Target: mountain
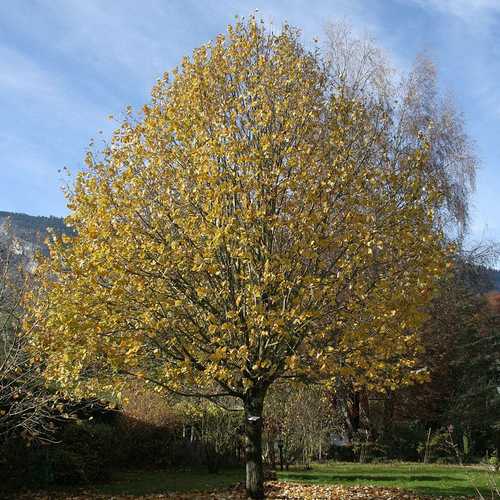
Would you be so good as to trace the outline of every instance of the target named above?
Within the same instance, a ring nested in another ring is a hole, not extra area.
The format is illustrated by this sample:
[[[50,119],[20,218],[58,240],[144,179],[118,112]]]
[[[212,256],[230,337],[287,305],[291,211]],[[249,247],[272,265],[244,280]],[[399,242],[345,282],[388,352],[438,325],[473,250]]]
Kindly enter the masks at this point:
[[[10,246],[14,254],[26,262],[29,268],[33,264],[35,252],[40,249],[44,253],[46,249],[44,242],[48,234],[48,229],[51,228],[57,233],[62,233],[71,234],[71,230],[64,224],[64,219],[57,217],[33,216],[25,214],[15,213],[0,211],[0,246]]]
[[[0,227],[6,228],[8,220],[12,228],[15,236],[24,240],[37,244],[44,240],[47,235],[47,228],[53,228],[57,233],[68,232],[68,229],[64,223],[63,218],[51,216],[47,217],[43,216],[32,216],[27,214],[6,212],[0,211]]]
[[[496,269],[489,269],[489,276],[492,282],[495,289],[499,291],[500,291],[500,270]]]

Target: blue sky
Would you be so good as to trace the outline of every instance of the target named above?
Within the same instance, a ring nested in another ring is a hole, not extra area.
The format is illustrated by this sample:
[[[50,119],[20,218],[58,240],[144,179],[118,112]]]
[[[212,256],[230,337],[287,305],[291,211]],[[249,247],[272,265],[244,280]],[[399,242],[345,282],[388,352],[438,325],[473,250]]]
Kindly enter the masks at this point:
[[[0,125],[0,209],[39,215],[66,215],[65,201],[60,188],[63,177],[58,171],[66,165],[73,172],[82,167],[85,150],[91,138],[98,138],[100,129],[108,136],[114,124],[106,118],[111,114],[119,114],[128,104],[138,107],[148,101],[149,91],[156,78],[176,65],[184,55],[226,29],[236,15],[247,15],[255,11],[267,21],[279,26],[284,20],[302,29],[305,44],[309,44],[314,37],[322,38],[325,22],[347,19],[356,31],[370,33],[388,53],[397,68],[409,68],[416,54],[425,51],[432,56],[439,68],[441,84],[452,91],[465,116],[468,131],[475,141],[481,162],[473,204],[471,240],[500,240],[500,0],[341,0],[305,1],[145,0],[136,1],[114,0],[1,0],[0,5],[0,106],[2,117]]]

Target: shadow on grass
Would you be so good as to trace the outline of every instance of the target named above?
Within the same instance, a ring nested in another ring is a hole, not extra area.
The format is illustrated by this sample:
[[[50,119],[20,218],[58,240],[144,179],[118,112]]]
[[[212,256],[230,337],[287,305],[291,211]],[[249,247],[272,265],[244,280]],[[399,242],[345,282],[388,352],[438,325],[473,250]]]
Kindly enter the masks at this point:
[[[188,470],[140,471],[131,471],[114,473],[112,480],[106,483],[95,485],[93,489],[98,493],[112,495],[137,495],[167,493],[176,492],[203,491],[228,488],[244,479],[244,471],[240,469],[226,469],[217,474],[208,473],[204,470],[194,469]]]
[[[234,468],[221,470],[218,474],[209,473],[204,469],[192,468],[194,469],[164,470],[118,470],[113,472],[112,476],[109,480],[76,486],[56,486],[49,488],[38,488],[26,489],[4,490],[0,483],[0,499],[18,499],[27,500],[32,498],[43,499],[55,499],[70,498],[77,496],[91,499],[95,496],[110,498],[125,496],[166,495],[177,492],[224,490],[242,481],[245,477],[243,469]]]

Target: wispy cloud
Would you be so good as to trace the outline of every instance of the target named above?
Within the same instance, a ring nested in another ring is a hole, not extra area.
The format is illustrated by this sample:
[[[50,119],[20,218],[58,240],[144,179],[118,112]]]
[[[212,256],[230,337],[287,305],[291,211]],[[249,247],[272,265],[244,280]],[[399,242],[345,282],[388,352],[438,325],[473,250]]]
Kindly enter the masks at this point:
[[[429,8],[446,15],[452,16],[459,19],[466,24],[475,26],[482,29],[491,24],[495,20],[490,16],[500,13],[500,2],[497,0],[408,0],[425,8]]]
[[[0,208],[64,214],[64,200],[58,190],[59,180],[57,169],[65,165],[79,168],[89,139],[103,128],[108,135],[111,125],[106,119],[106,115],[119,113],[127,104],[139,106],[148,100],[150,88],[163,71],[169,70],[194,48],[213,38],[234,20],[235,15],[246,16],[258,9],[257,15],[279,28],[285,20],[302,29],[304,43],[311,44],[314,37],[321,37],[327,20],[344,20],[351,22],[355,32],[372,34],[389,54],[395,66],[404,70],[409,68],[416,53],[427,49],[437,60],[445,86],[451,87],[458,98],[478,143],[484,166],[479,178],[479,193],[476,199],[475,232],[480,233],[485,224],[492,228],[494,213],[499,211],[496,192],[500,192],[500,174],[497,166],[500,150],[496,131],[500,128],[500,42],[500,0],[337,0],[331,3],[320,0],[238,0],[168,0],[106,0],[33,0],[24,2],[0,1],[0,107],[3,119],[0,125]],[[44,200],[35,202],[44,191]]]

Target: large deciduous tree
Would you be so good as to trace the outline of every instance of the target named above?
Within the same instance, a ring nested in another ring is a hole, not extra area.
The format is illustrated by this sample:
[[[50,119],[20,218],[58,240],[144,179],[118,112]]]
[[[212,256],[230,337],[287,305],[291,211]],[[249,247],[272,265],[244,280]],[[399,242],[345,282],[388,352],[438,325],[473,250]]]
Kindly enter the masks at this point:
[[[368,387],[415,378],[413,358],[418,348],[416,330],[423,321],[422,307],[430,298],[433,280],[444,270],[444,247],[436,209],[442,202],[442,193],[429,165],[430,152],[424,129],[402,153],[396,147],[391,110],[372,100],[339,92],[318,54],[305,51],[295,30],[286,26],[276,35],[253,19],[238,24],[182,61],[182,66],[156,83],[150,103],[135,118],[130,111],[102,154],[88,154],[86,171],[80,173],[69,197],[69,222],[76,235],[51,242],[50,258],[38,268],[45,279],[34,301],[37,325],[35,344],[48,355],[47,375],[73,391],[89,390],[97,383],[115,389],[123,376],[141,377],[161,390],[213,398],[232,396],[241,400],[245,411],[247,489],[251,498],[263,498],[261,444],[263,403],[269,386],[278,379],[351,377]]]

